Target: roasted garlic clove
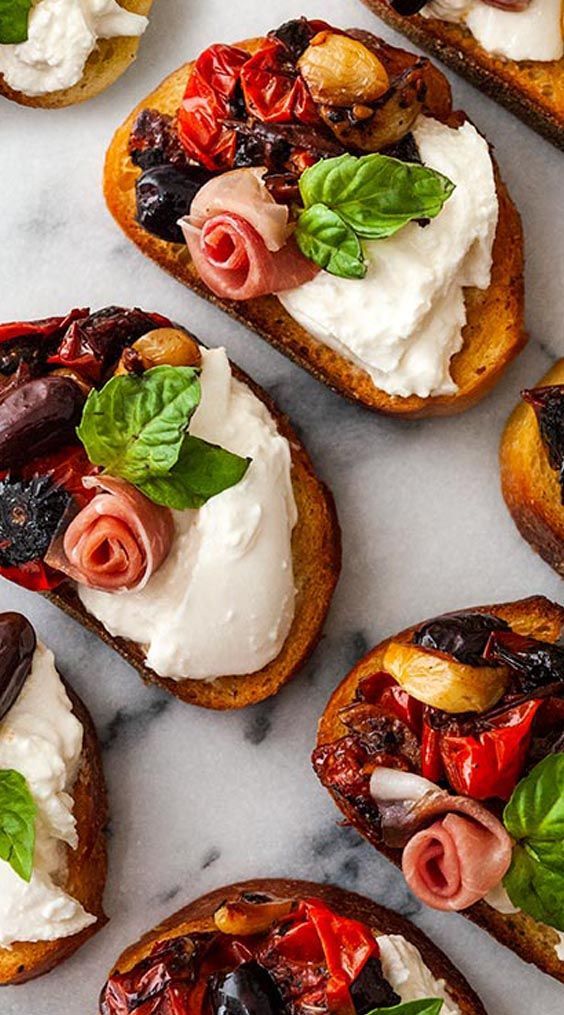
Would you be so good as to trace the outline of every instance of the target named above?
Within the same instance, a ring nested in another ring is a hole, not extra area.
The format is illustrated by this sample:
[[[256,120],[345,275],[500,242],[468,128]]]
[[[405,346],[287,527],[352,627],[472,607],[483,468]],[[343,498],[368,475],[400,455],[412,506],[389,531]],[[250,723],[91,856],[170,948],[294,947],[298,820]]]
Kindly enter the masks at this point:
[[[139,363],[143,370],[162,365],[199,367],[201,363],[201,353],[200,348],[196,340],[180,329],[170,328],[160,328],[151,331],[142,336],[123,352],[115,372],[119,374],[135,371],[135,362]]]
[[[321,117],[327,126],[344,147],[366,153],[377,152],[398,142],[411,130],[423,109],[427,90],[423,65],[413,65],[399,77],[372,107],[355,104],[351,108],[337,109],[327,104],[321,104],[319,110]]]
[[[389,78],[386,70],[380,60],[360,42],[345,35],[322,31],[314,37],[298,62],[298,67],[314,100],[331,106],[344,107],[376,101],[389,88]]]
[[[266,931],[275,923],[290,914],[294,905],[294,901],[290,899],[276,899],[262,896],[243,896],[236,900],[226,902],[214,913],[214,921],[217,929],[226,934],[238,936],[248,936]]]
[[[502,697],[509,683],[510,673],[508,667],[473,666],[461,663],[448,655],[423,649],[419,646],[392,640],[387,647],[382,667],[410,694],[419,701],[450,713],[483,712],[490,708]]]

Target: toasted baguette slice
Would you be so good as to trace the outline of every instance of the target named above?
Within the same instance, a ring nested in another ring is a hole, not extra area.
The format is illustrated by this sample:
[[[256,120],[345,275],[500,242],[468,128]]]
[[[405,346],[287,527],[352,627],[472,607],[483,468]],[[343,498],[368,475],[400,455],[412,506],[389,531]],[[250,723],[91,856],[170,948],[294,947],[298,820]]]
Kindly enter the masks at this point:
[[[466,78],[474,85],[504,106],[560,149],[564,149],[564,59],[557,61],[512,61],[497,57],[483,49],[466,27],[437,19],[429,19],[419,15],[407,17],[398,14],[390,5],[389,0],[362,0],[365,4],[388,24]]]
[[[0,73],[0,94],[24,106],[46,108],[61,108],[86,101],[96,96],[114,83],[127,69],[135,59],[141,40],[137,37],[117,37],[108,39],[101,39],[87,61],[82,78],[72,87],[47,93],[40,96],[30,96],[10,88]],[[118,0],[120,6],[133,13],[148,16],[154,0]]]
[[[0,948],[0,986],[19,984],[47,973],[70,956],[108,922],[103,907],[103,894],[106,881],[107,865],[105,830],[108,818],[106,792],[99,744],[93,722],[85,706],[67,683],[66,690],[72,703],[73,712],[84,728],[83,750],[80,769],[72,792],[79,844],[76,850],[66,849],[67,873],[64,889],[81,903],[86,911],[97,917],[97,922],[72,936],[52,941],[14,943],[10,949]]]
[[[558,474],[550,466],[533,407],[522,401],[515,409],[508,422],[503,435],[500,448],[500,457],[502,492],[510,512],[521,534],[538,554],[560,574],[564,577],[564,511]],[[564,360],[560,360],[541,380],[538,385],[564,384]]]
[[[499,220],[494,245],[491,284],[486,291],[466,289],[467,323],[464,330],[464,348],[451,360],[451,373],[459,388],[455,394],[424,398],[413,395],[406,398],[389,395],[375,387],[368,374],[312,336],[293,320],[274,295],[235,303],[219,299],[211,293],[198,277],[185,246],[163,241],[144,230],[135,219],[135,182],[139,172],[128,157],[128,141],[134,121],[142,109],[152,107],[168,114],[176,114],[192,64],[186,64],[173,73],[139,104],[116,133],[107,153],[104,177],[105,196],[110,211],[127,236],[147,255],[180,281],[255,331],[281,352],[338,393],[374,411],[404,418],[415,418],[460,413],[476,403],[496,384],[505,368],[525,344],[523,309],[523,242],[520,218],[498,173]],[[257,39],[236,44],[251,51],[257,46]]]
[[[461,913],[490,933],[526,961],[533,963],[545,972],[564,982],[564,962],[558,958],[555,947],[558,942],[557,932],[540,924],[527,914],[521,912],[513,915],[503,915],[481,900]],[[508,622],[516,632],[550,642],[556,642],[564,629],[564,608],[542,596],[535,596],[520,601],[473,608],[481,612],[491,612]],[[318,745],[333,742],[348,732],[339,717],[340,710],[354,699],[357,686],[363,678],[383,667],[383,659],[390,639],[386,639],[363,658],[344,679],[332,695],[319,723],[318,732]],[[371,826],[348,802],[331,793],[337,805],[352,825],[381,852],[397,866],[401,868],[401,850],[390,849],[381,843]],[[397,638],[411,637],[421,625],[418,624],[402,632]]]
[[[329,885],[291,879],[252,879],[215,890],[189,904],[149,932],[123,952],[112,971],[127,972],[148,955],[156,942],[213,929],[212,915],[224,902],[237,899],[242,893],[266,893],[281,898],[319,898],[342,916],[365,922],[376,934],[395,934],[403,936],[417,947],[424,961],[435,977],[444,980],[447,991],[459,1007],[462,1015],[486,1015],[482,1002],[462,975],[428,937],[405,918],[361,895]]]
[[[216,710],[236,709],[261,701],[274,694],[300,670],[320,639],[323,625],[340,572],[341,562],[341,537],[333,496],[317,476],[307,452],[297,437],[287,417],[281,413],[267,394],[242,371],[232,363],[233,375],[248,386],[265,405],[275,421],[279,431],[289,442],[291,452],[293,489],[298,511],[298,520],[292,535],[292,552],[296,590],[295,616],[286,641],[279,655],[262,669],[252,674],[240,676],[220,675],[213,681],[186,679],[179,681],[160,677],[145,665],[145,654],[141,645],[124,639],[111,636],[100,622],[86,611],[73,587],[66,584],[48,594],[48,598],[113,648],[135,668],[146,683],[156,684],[185,702]]]

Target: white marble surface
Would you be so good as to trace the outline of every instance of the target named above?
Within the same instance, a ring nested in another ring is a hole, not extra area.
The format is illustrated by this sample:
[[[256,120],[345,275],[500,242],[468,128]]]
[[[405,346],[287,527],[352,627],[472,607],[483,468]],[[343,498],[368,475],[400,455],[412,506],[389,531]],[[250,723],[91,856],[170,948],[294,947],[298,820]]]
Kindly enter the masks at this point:
[[[240,0],[155,0],[153,19],[137,63],[114,88],[87,106],[52,113],[24,109],[0,99],[0,319],[60,314],[75,305],[140,304],[180,319],[211,344],[226,344],[230,355],[271,391],[302,433],[318,468],[335,493],[343,529],[344,569],[322,644],[301,677],[274,700],[240,714],[212,714],[186,707],[165,695],[145,689],[133,671],[112,652],[38,597],[1,582],[0,607],[26,611],[93,712],[103,742],[111,805],[110,874],[106,898],[111,924],[64,966],[38,982],[0,993],[1,1015],[94,1015],[97,995],[109,966],[124,945],[185,901],[211,888],[241,877],[268,874],[305,876],[356,888],[410,915],[443,946],[481,993],[490,1015],[555,1015],[562,1012],[563,988],[516,958],[462,918],[424,911],[408,894],[399,875],[351,831],[339,828],[334,806],[312,776],[308,762],[318,716],[330,692],[358,656],[387,633],[439,611],[539,592],[558,598],[561,583],[517,535],[500,500],[496,455],[500,431],[522,385],[535,381],[564,349],[561,320],[563,312],[562,155],[509,115],[456,78],[455,97],[494,142],[503,173],[522,212],[526,229],[529,346],[488,401],[459,419],[405,425],[373,417],[338,398],[241,327],[176,284],[128,244],[105,211],[100,186],[103,153],[113,129],[163,75],[210,43],[253,36],[299,13],[378,30],[378,22],[355,0]]]

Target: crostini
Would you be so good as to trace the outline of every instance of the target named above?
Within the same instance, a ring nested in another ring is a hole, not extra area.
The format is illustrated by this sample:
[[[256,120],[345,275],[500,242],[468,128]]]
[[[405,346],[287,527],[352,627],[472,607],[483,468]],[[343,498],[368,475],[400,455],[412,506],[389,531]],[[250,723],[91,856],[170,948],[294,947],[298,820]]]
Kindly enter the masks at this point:
[[[453,112],[448,81],[428,60],[391,46],[366,32],[341,30],[302,17],[281,26],[266,37],[232,45],[213,44],[193,63],[182,66],[141,102],[116,133],[107,153],[104,184],[107,204],[119,225],[141,250],[186,285],[216,303],[336,391],[373,410],[404,418],[457,413],[474,404],[492,387],[526,341],[523,326],[523,248],[520,221],[483,138],[463,114]]]
[[[96,732],[85,706],[57,672],[53,654],[38,641],[31,623],[19,613],[0,613],[0,985],[19,984],[48,972],[69,956],[104,925],[103,894],[106,877],[105,827],[107,819],[106,792]]]
[[[12,0],[0,17],[0,94],[22,105],[46,108],[61,108],[91,99],[114,83],[135,59],[142,35],[148,24],[148,16],[153,0]]]
[[[564,14],[561,0],[426,0],[362,0],[385,22],[458,72],[558,147],[564,149]]]
[[[503,435],[500,450],[500,457],[502,492],[510,512],[520,532],[533,548],[554,570],[564,577],[564,509],[563,502],[564,450],[564,360],[560,360],[543,378],[537,387],[522,393],[523,400],[512,413]]]
[[[564,845],[562,835],[562,808],[564,800],[564,649],[556,644],[564,628],[564,608],[542,597],[444,615],[402,632],[368,653],[336,689],[320,721],[317,746],[313,754],[314,770],[348,820],[381,852],[402,868],[409,887],[424,903],[438,910],[462,912],[526,960],[564,982]]]
[[[316,476],[308,455],[287,421],[265,394],[228,360],[224,349],[205,349],[190,334],[160,314],[109,306],[96,312],[76,308],[64,318],[0,325],[0,575],[44,593],[122,654],[143,676],[185,701],[217,709],[239,708],[272,695],[295,674],[318,641],[340,570],[340,533],[331,494]]]
[[[287,879],[259,879],[228,886],[194,901],[148,933],[122,954],[101,993],[99,1015],[129,1015],[147,1000],[154,1004],[156,998],[166,1011],[170,1003],[177,1015],[204,1010],[212,1015],[236,1012],[245,1015],[303,1015],[311,1012],[406,1015],[485,1015],[484,1006],[461,974],[422,932],[402,917],[360,895],[331,886]]]

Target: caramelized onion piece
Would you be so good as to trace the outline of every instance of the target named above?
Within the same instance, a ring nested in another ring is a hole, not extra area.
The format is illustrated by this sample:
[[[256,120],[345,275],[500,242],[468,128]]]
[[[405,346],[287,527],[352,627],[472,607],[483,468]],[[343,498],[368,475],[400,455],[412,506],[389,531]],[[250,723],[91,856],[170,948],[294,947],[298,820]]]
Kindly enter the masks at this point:
[[[272,925],[288,916],[294,907],[294,900],[288,899],[277,899],[264,895],[242,895],[239,899],[225,902],[214,914],[214,921],[218,930],[226,934],[238,936],[248,936],[267,931]]]
[[[424,105],[427,89],[425,78],[425,60],[421,60],[405,71],[400,76],[371,108],[371,113],[367,116],[367,107],[363,105],[349,109],[337,109],[326,104],[319,106],[319,112],[324,122],[345,148],[366,152],[377,152],[400,141],[412,128]]]
[[[315,102],[338,107],[352,106],[356,103],[372,103],[385,93],[389,86],[389,77],[381,61],[362,43],[345,35],[322,31],[314,37],[298,62],[298,67]]]
[[[432,652],[415,645],[392,640],[388,645],[382,665],[410,695],[426,704],[450,713],[483,712],[492,707],[503,695],[509,683],[510,672],[507,666],[474,666],[456,661],[453,657],[441,652]]]

